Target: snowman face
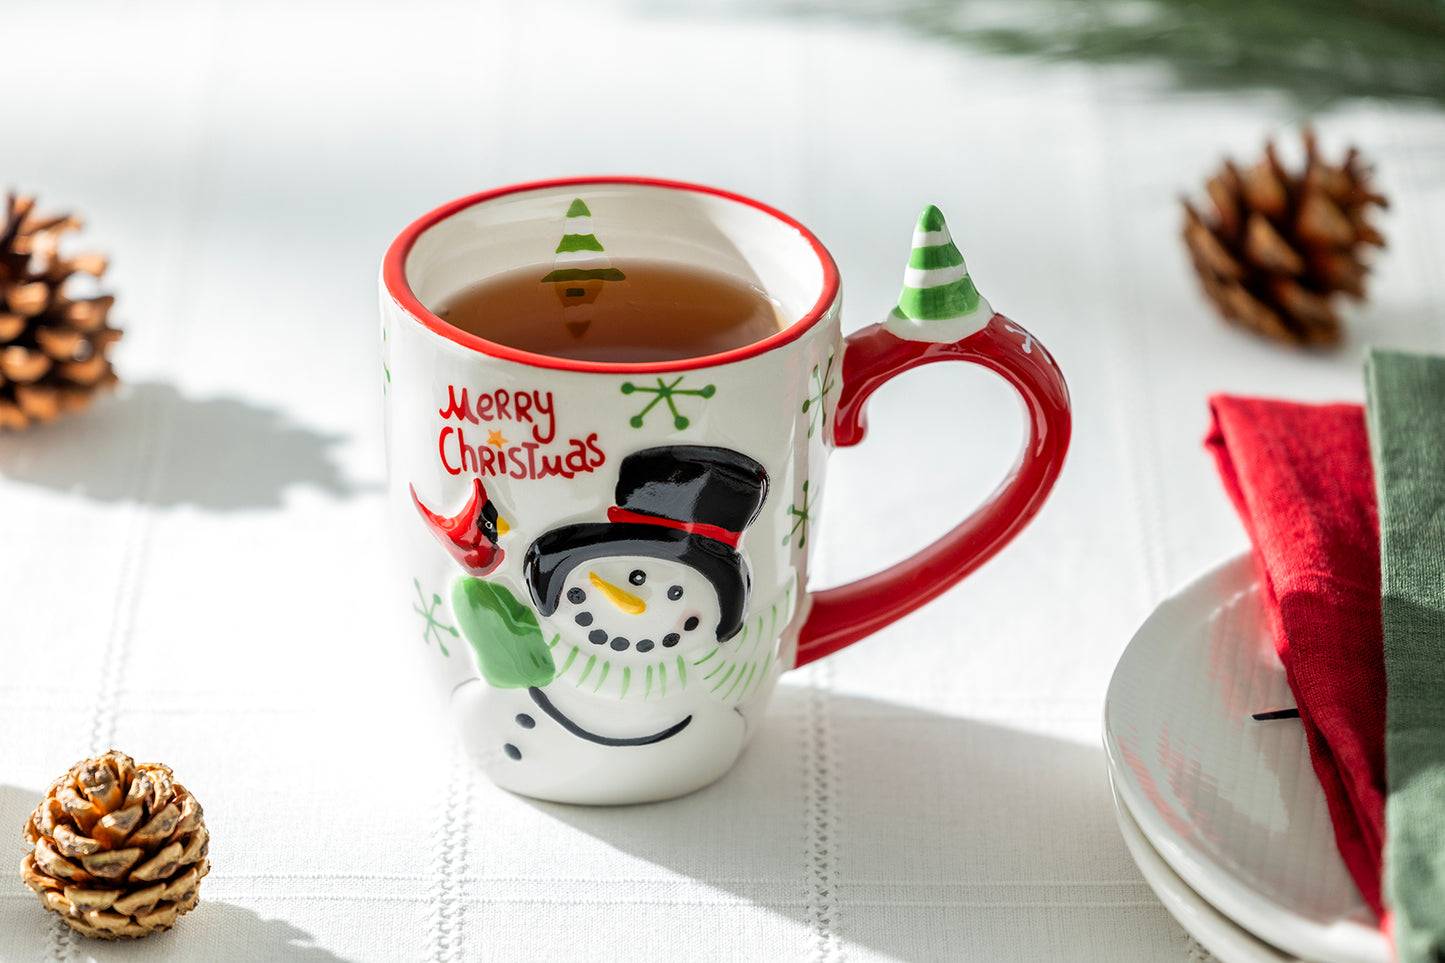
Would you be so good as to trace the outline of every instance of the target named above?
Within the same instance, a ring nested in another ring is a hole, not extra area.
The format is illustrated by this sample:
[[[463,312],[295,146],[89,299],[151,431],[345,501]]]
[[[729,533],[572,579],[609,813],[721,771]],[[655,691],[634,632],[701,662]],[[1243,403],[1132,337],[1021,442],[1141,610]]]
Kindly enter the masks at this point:
[[[619,556],[596,559],[576,567],[565,579],[558,608],[552,617],[562,635],[581,648],[598,650],[614,661],[649,661],[670,653],[701,653],[717,645],[716,632],[721,617],[719,601],[711,583],[699,571],[675,561],[635,556]]]

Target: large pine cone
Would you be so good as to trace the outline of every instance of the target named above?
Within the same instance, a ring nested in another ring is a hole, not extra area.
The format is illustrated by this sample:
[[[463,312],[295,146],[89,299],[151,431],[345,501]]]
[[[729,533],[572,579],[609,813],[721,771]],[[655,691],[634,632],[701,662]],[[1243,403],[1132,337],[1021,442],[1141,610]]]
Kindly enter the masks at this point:
[[[1388,207],[1388,200],[1371,188],[1371,169],[1361,164],[1358,152],[1351,147],[1338,167],[1320,160],[1312,131],[1302,134],[1307,158],[1304,170],[1296,175],[1283,167],[1269,143],[1263,160],[1244,173],[1228,160],[1206,186],[1214,208],[1210,218],[1202,215],[1185,199],[1185,240],[1206,292],[1227,319],[1266,336],[1294,343],[1324,346],[1339,342],[1341,322],[1330,302],[1339,291],[1361,300],[1367,267],[1362,257],[1364,245],[1384,246],[1384,237],[1365,220],[1372,206]]]
[[[62,234],[79,228],[82,222],[67,215],[43,217],[34,213],[34,198],[10,194],[0,237],[0,430],[23,428],[84,407],[98,388],[110,386],[116,379],[106,354],[122,332],[107,325],[107,315],[115,298],[108,295],[73,300],[64,292],[66,281],[76,273],[100,277],[106,269],[106,257],[95,253],[62,258],[58,249]]]
[[[21,876],[46,907],[58,913],[70,927],[85,935],[105,939],[137,938],[171,928],[178,917],[197,905],[199,880],[208,873],[208,837],[200,805],[183,786],[173,781],[170,768],[156,764],[136,765],[130,757],[112,750],[99,758],[82,761],[54,783],[25,826],[25,838],[34,848],[22,861]]]

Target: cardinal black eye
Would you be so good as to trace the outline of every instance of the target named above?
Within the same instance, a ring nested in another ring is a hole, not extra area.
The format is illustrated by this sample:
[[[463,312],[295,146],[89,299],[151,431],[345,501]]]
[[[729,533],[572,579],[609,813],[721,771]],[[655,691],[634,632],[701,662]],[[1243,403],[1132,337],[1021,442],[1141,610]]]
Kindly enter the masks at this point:
[[[628,577],[631,584],[641,586],[646,580],[646,573],[642,570],[633,570]]]
[[[683,594],[683,588],[679,585],[672,585],[667,592],[667,597],[671,600],[677,600],[681,598]]]

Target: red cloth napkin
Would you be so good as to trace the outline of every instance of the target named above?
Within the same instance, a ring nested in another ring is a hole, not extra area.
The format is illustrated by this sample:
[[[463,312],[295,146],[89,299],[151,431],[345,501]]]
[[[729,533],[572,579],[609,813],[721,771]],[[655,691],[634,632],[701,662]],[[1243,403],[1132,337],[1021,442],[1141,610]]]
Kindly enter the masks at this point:
[[[1205,442],[1251,539],[1275,644],[1300,711],[1315,771],[1326,796],[1339,850],[1365,901],[1382,916],[1380,886],[1386,782],[1384,748],[1386,689],[1382,650],[1379,529],[1369,444],[1361,405],[1309,405],[1221,395],[1211,398],[1213,426]]]

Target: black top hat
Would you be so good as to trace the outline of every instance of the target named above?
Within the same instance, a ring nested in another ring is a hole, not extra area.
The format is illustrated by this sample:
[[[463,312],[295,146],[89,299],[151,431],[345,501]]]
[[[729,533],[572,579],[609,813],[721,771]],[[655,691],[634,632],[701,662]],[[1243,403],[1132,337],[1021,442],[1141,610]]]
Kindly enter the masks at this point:
[[[608,523],[580,523],[558,527],[538,537],[528,549],[523,572],[535,605],[545,617],[556,611],[565,577],[578,565],[603,557],[630,555],[674,560],[700,571],[712,584],[719,597],[721,616],[716,638],[722,643],[740,631],[750,588],[750,571],[736,547],[743,531],[754,521],[766,497],[768,480],[764,467],[753,459],[724,447],[679,445],[650,448],[628,455],[621,463],[616,490],[617,507],[609,510]]]

